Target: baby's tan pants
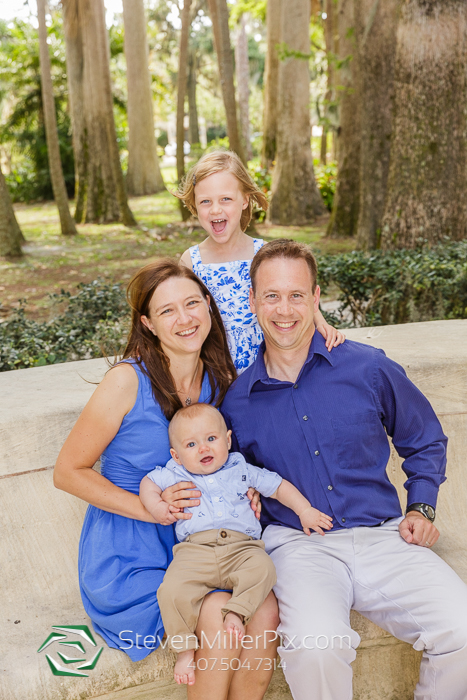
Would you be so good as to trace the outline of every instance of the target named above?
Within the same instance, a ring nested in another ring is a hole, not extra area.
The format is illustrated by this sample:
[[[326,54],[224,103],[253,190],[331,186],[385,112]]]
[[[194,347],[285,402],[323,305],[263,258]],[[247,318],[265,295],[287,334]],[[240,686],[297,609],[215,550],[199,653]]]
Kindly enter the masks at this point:
[[[244,624],[248,624],[252,616],[264,601],[276,582],[276,576],[274,564],[264,550],[263,540],[256,540],[242,533],[225,529],[218,530],[214,529],[193,534],[173,548],[174,558],[167,571],[157,594],[164,625],[171,648],[177,652],[198,648],[198,642],[194,633],[197,625],[200,609],[205,596],[210,592],[217,589],[232,589],[232,596],[222,610],[223,618],[229,612],[234,612],[243,618]]]

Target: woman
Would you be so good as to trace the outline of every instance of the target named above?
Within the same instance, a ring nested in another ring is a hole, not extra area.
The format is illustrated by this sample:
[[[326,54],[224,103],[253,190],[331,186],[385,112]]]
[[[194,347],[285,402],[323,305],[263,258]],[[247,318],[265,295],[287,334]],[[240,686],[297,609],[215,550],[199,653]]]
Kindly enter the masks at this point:
[[[96,629],[111,647],[123,649],[135,661],[143,658],[159,645],[163,630],[157,599],[157,589],[171,560],[175,539],[172,524],[178,519],[191,517],[178,509],[200,502],[186,500],[200,495],[189,482],[183,482],[163,492],[163,497],[171,506],[172,514],[157,523],[145,509],[137,495],[142,477],[157,465],[164,465],[169,458],[168,422],[178,408],[196,401],[220,404],[235,373],[219,311],[204,285],[193,272],[171,260],[161,260],[145,266],[130,282],[128,296],[132,311],[132,326],[123,361],[109,371],[88,402],[61,451],[55,468],[54,485],[89,502],[81,536],[79,556],[80,587],[84,606]],[[269,682],[276,650],[273,634],[265,635],[265,630],[276,630],[277,608],[273,594],[269,596],[248,627],[248,635],[269,641],[251,644],[252,650],[225,647],[216,636],[222,629],[222,610],[227,593],[215,592],[206,598],[201,613],[197,632],[204,645],[195,659],[200,665],[195,684],[187,690],[190,700],[207,697],[234,700],[261,700]],[[102,455],[101,474],[91,468]]]

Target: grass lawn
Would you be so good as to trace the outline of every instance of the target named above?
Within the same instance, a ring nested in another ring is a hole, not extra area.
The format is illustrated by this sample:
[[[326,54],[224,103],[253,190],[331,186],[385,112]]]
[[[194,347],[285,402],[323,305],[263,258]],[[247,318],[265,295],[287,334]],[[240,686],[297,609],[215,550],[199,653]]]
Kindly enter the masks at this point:
[[[203,240],[207,234],[193,221],[182,224],[177,200],[168,191],[156,195],[130,199],[130,205],[139,225],[140,229],[130,229],[120,224],[101,225],[87,224],[77,226],[80,235],[69,237],[61,236],[57,209],[52,202],[30,205],[15,205],[16,215],[27,242],[24,248],[25,257],[15,260],[0,258],[0,318],[5,318],[18,304],[20,298],[26,300],[26,314],[39,320],[46,320],[52,313],[49,294],[63,290],[74,292],[79,282],[88,282],[99,277],[112,281],[126,283],[135,271],[147,262],[163,256],[179,256],[191,245]],[[291,238],[310,244],[314,251],[324,253],[346,252],[354,248],[354,240],[332,240],[325,237],[327,219],[325,215],[312,226],[298,227],[282,227],[265,224],[257,225],[257,236],[269,240],[281,237]],[[170,190],[175,187],[169,182],[175,174],[169,169],[163,173]]]

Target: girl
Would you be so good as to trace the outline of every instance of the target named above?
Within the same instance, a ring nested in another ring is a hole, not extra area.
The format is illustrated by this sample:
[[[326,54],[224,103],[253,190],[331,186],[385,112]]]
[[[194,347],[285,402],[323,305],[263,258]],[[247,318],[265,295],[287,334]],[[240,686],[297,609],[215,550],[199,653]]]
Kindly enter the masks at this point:
[[[263,239],[253,239],[244,232],[251,220],[255,204],[267,211],[268,203],[265,195],[256,185],[237,155],[230,151],[214,151],[203,156],[188,174],[176,195],[198,219],[209,236],[200,245],[196,245],[184,252],[180,262],[192,270],[206,285],[219,307],[227,333],[229,347],[236,369],[240,372],[246,369],[256,358],[258,348],[263,339],[263,334],[249,306],[250,270],[251,260],[264,243]],[[326,346],[330,350],[344,341],[346,337],[327,323],[319,310],[315,319],[317,329],[327,341]]]

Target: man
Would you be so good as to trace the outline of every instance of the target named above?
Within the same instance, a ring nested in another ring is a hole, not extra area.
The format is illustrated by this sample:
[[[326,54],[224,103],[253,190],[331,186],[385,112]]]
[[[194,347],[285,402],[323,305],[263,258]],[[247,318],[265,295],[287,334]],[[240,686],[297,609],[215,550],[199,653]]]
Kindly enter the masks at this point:
[[[269,498],[263,502],[264,542],[275,564],[278,580],[275,590],[279,602],[283,645],[279,650],[285,666],[285,674],[295,700],[350,700],[352,696],[352,663],[360,638],[349,626],[349,612],[352,607],[395,636],[424,651],[415,700],[464,700],[467,696],[467,587],[449,566],[429,549],[440,536],[433,523],[439,486],[445,480],[446,438],[428,401],[408,379],[403,369],[375,348],[348,341],[328,353],[312,322],[319,305],[316,263],[306,245],[280,239],[263,246],[251,263],[251,310],[256,313],[266,339],[255,363],[234,382],[221,409],[234,436],[233,449],[242,452],[248,462],[274,470],[293,483],[315,507],[333,517],[334,527],[330,533],[305,535],[295,514]],[[389,451],[387,433],[405,464],[408,511],[403,518],[397,493],[385,474]]]

